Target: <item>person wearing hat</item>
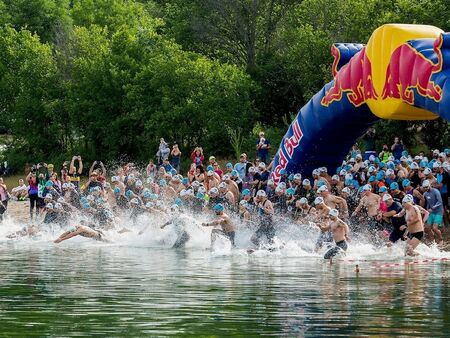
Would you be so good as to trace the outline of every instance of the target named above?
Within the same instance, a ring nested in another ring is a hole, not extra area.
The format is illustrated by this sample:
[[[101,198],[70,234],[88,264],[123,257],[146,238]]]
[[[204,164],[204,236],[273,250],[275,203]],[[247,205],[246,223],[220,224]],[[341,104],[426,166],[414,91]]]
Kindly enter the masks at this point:
[[[443,220],[444,208],[442,198],[439,191],[431,186],[431,182],[428,180],[424,180],[422,184],[424,191],[424,197],[426,200],[426,210],[430,213],[426,223],[425,230],[428,236],[433,237],[438,245],[442,245],[443,243],[442,235],[440,229],[443,225]]]
[[[217,176],[214,172],[213,170],[208,170],[206,174],[205,186],[207,190],[209,190],[215,187],[219,187],[217,186],[221,183],[220,182],[217,178]]]
[[[311,220],[315,219],[316,214],[316,210],[313,205],[309,205],[307,198],[303,197],[296,201],[295,206],[296,207],[293,218],[297,223],[301,224],[304,222],[313,221]]]
[[[223,204],[216,204],[213,208],[217,217],[216,219],[211,222],[206,223],[202,223],[202,226],[213,226],[217,228],[212,229],[211,236],[211,244],[213,244],[217,235],[222,235],[229,239],[233,247],[235,247],[235,236],[236,228],[231,219],[224,211],[224,207]],[[221,226],[219,228],[216,226]]]
[[[408,237],[406,249],[405,255],[414,256],[418,254],[413,250],[419,245],[423,238],[424,234],[424,222],[429,216],[427,211],[422,208],[422,210],[416,205],[414,205],[413,197],[411,195],[407,195],[402,199],[402,204],[404,211],[394,216],[395,217],[402,217],[404,213],[407,226]],[[422,214],[424,215],[422,218]]]
[[[317,191],[318,195],[322,197],[323,199],[325,204],[332,209],[337,209],[342,213],[343,217],[348,219],[349,216],[348,211],[348,207],[346,201],[342,197],[336,196],[330,193],[328,189],[325,185],[322,185]]]
[[[392,225],[392,230],[389,236],[389,242],[394,243],[401,239],[402,240],[406,240],[406,236],[407,224],[404,216],[395,216],[401,213],[403,209],[401,203],[394,200],[392,196],[388,194],[384,194],[382,200],[387,205],[387,210],[381,213],[384,220]]]
[[[372,187],[368,184],[362,187],[362,194],[361,192],[362,197],[359,204],[353,213],[352,218],[356,216],[364,209],[367,215],[367,222],[370,230],[382,230],[382,226],[377,218],[379,218],[379,212],[381,197],[378,195],[372,192]],[[366,219],[363,220],[366,222]]]
[[[256,156],[264,163],[269,163],[267,162],[268,160],[269,150],[271,147],[269,140],[265,138],[265,134],[262,131],[259,133],[259,137],[256,142]]]
[[[348,235],[350,231],[348,225],[344,221],[339,218],[339,211],[335,209],[331,209],[329,212],[329,223],[325,225],[318,225],[321,230],[325,232],[330,230],[333,235],[333,239],[335,243],[335,247],[328,250],[324,255],[324,259],[331,259],[339,253],[343,251],[346,252],[348,247],[347,242],[349,239]]]
[[[270,174],[267,170],[266,165],[264,162],[260,162],[258,166],[259,171],[255,176],[255,180],[258,181],[257,188],[257,190],[266,190],[267,184]]]
[[[275,231],[273,222],[273,218],[274,210],[272,202],[268,200],[266,192],[263,190],[259,190],[256,195],[255,199],[255,203],[257,207],[259,218],[259,226],[255,233],[251,238],[251,242],[258,247],[260,243],[262,237],[265,236],[271,245],[275,236]]]

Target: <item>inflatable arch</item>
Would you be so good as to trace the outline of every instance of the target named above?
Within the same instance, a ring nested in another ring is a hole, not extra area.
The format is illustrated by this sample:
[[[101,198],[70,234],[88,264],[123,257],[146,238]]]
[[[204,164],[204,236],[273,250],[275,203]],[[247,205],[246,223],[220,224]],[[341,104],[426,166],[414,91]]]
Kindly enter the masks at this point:
[[[432,26],[418,25],[388,24],[375,30],[366,45],[338,43],[333,45],[331,49],[334,59],[332,72],[335,79],[323,87],[300,111],[283,138],[273,163],[271,177],[276,184],[280,181],[280,169],[285,169],[289,173],[303,173],[309,176],[313,169],[322,166],[333,168],[338,167],[352,145],[371,125],[379,119],[414,120],[429,120],[442,117],[450,121],[450,81],[446,81],[450,73],[450,34]]]

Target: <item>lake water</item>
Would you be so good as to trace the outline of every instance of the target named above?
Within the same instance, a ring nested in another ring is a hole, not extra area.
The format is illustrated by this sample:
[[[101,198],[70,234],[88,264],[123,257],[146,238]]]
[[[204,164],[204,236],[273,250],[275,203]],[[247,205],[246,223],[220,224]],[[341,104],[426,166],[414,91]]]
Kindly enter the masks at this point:
[[[450,315],[449,255],[434,248],[421,247],[421,256],[414,260],[404,260],[402,248],[374,250],[365,244],[351,243],[347,257],[335,260],[331,265],[319,257],[297,247],[297,242],[288,244],[284,249],[272,253],[262,250],[249,256],[244,249],[230,251],[225,248],[211,252],[208,248],[209,243],[177,250],[157,246],[151,240],[155,236],[151,232],[148,237],[140,238],[136,235],[125,235],[120,243],[115,237],[115,244],[104,244],[80,237],[55,246],[48,238],[0,241],[0,336],[100,336],[113,337],[136,336],[234,336],[249,337],[265,335],[296,337],[343,336],[449,337]],[[357,263],[360,269],[359,274],[354,270]]]

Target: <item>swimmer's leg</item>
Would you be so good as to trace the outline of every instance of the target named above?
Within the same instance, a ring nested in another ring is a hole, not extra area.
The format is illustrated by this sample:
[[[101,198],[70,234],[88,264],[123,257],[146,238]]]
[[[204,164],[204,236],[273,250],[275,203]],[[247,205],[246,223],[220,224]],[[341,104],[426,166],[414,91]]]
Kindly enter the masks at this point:
[[[410,239],[409,238],[407,242],[405,255],[411,256],[415,256],[418,254],[413,250],[420,244],[420,240],[417,238],[414,237]]]

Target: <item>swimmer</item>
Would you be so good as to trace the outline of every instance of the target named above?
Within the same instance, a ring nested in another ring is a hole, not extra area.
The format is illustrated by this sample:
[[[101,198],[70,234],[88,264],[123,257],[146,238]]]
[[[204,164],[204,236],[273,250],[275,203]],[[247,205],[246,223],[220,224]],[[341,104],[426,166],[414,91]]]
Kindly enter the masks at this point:
[[[410,195],[406,195],[401,202],[406,214],[405,217],[407,225],[408,237],[405,255],[411,256],[415,256],[418,254],[414,251],[423,239],[424,231],[424,221],[422,218],[420,209],[415,205],[413,203],[413,197]],[[425,221],[428,217],[428,211],[424,210],[425,212]]]
[[[213,243],[217,234],[225,235],[230,241],[233,247],[235,246],[235,234],[236,228],[228,215],[224,213],[224,206],[221,204],[216,204],[213,209],[218,217],[217,219],[211,222],[207,223],[202,223],[202,226],[216,226],[220,225],[222,229],[213,229],[211,235],[211,243]]]
[[[317,197],[314,202],[317,213],[317,217],[316,218],[318,222],[317,225],[321,231],[316,243],[315,248],[315,252],[319,251],[322,247],[324,243],[332,241],[332,237],[329,229],[323,228],[319,223],[324,222],[329,218],[329,214],[332,209],[326,205],[325,205],[324,201],[322,197]]]
[[[173,215],[172,219],[160,226],[161,229],[163,229],[171,223],[174,227],[175,231],[177,234],[177,239],[175,243],[173,244],[172,248],[181,248],[185,247],[185,244],[189,241],[190,237],[189,233],[184,228],[183,224],[180,220],[179,213],[179,207],[177,204],[173,204],[170,209]]]
[[[57,244],[61,242],[69,239],[79,235],[80,236],[93,239],[99,241],[106,242],[110,242],[104,238],[104,234],[100,231],[99,230],[95,230],[87,226],[81,225],[70,226],[69,230],[60,235],[60,236],[53,242]]]
[[[268,200],[267,195],[264,190],[259,190],[256,195],[256,201],[258,209],[259,219],[259,223],[260,225],[254,235],[252,236],[251,241],[255,246],[259,246],[260,240],[262,236],[265,236],[271,245],[273,243],[273,239],[275,236],[275,231],[273,222],[273,218],[274,210],[272,202]]]
[[[347,224],[339,218],[339,212],[335,209],[331,209],[329,212],[329,217],[331,221],[329,224],[323,226],[319,225],[320,229],[323,231],[332,231],[334,241],[336,246],[328,250],[324,255],[324,259],[330,259],[336,255],[343,250],[345,252],[348,246],[346,241],[349,241],[348,232],[349,234],[349,228]]]

